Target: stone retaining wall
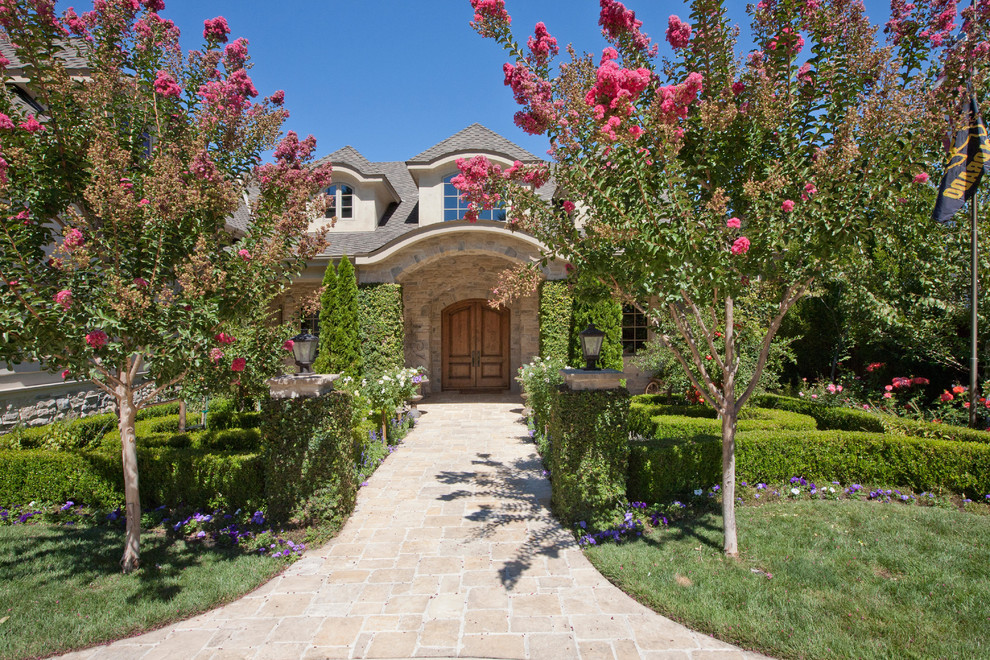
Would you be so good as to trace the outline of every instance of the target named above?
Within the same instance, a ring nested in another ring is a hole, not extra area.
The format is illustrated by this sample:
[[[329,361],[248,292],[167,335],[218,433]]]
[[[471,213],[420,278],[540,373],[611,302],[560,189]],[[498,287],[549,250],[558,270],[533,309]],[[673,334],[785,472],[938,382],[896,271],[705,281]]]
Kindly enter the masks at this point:
[[[82,383],[72,383],[51,387],[30,388],[0,392],[0,433],[8,431],[16,426],[30,427],[44,425],[60,419],[72,419],[115,410],[113,398],[93,386]]]

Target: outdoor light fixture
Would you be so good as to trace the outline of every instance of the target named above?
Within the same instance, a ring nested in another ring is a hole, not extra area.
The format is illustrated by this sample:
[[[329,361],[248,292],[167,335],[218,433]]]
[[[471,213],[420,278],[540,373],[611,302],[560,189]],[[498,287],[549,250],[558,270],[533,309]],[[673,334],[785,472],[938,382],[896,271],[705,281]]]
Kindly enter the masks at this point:
[[[292,350],[295,360],[301,369],[301,373],[312,372],[311,366],[315,360],[319,339],[318,335],[314,335],[307,332],[303,332],[292,338]]]
[[[583,356],[587,363],[586,370],[599,370],[596,364],[599,358],[605,334],[600,330],[596,328],[592,321],[586,329],[579,334]]]

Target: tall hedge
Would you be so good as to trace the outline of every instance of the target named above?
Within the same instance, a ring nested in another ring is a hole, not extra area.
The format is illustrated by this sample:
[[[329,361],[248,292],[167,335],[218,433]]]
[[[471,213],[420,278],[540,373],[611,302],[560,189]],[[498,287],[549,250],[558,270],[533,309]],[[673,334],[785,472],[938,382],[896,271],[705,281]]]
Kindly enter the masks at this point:
[[[568,363],[570,348],[570,335],[573,324],[573,299],[567,281],[544,281],[540,288],[539,327],[540,337],[540,356],[546,359],[558,359]]]
[[[361,285],[358,289],[358,309],[362,357],[364,368],[364,375],[369,378],[377,377],[384,373],[397,370],[405,366],[404,343],[404,324],[402,290],[402,285],[391,283]]]
[[[287,399],[267,398],[262,401],[261,426],[265,472],[265,498],[270,519],[284,522],[318,490],[332,490],[337,501],[337,507],[348,512],[353,506],[356,494],[354,444],[351,429],[351,403],[349,395],[342,392],[332,392],[319,397]]]
[[[337,271],[333,263],[329,262],[326,268],[322,283],[323,289],[320,298],[319,323],[319,341],[317,357],[312,367],[314,372],[322,374],[332,373],[332,349],[331,344],[333,333],[332,311],[334,307],[338,280]]]
[[[551,472],[552,503],[555,513],[566,524],[584,520],[591,522],[607,518],[610,510],[625,498],[628,449],[627,419],[629,407],[629,392],[624,389],[584,391],[574,391],[562,386],[551,396],[550,443],[549,467]]]

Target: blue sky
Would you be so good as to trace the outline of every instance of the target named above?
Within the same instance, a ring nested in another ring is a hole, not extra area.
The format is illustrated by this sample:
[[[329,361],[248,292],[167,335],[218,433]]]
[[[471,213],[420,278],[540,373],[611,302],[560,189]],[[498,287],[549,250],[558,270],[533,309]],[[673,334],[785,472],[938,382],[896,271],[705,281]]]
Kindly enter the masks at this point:
[[[286,0],[262,3],[256,0],[167,0],[163,14],[181,28],[185,50],[201,45],[203,19],[226,16],[234,37],[246,37],[255,65],[251,75],[262,96],[283,88],[291,115],[285,127],[303,135],[314,134],[321,157],[349,143],[372,161],[405,160],[476,121],[543,157],[548,146],[545,139],[528,135],[514,126],[512,116],[518,108],[502,81],[501,67],[507,58],[498,45],[477,35],[468,25],[474,15],[468,0]],[[562,46],[572,42],[577,50],[599,53],[605,44],[598,27],[599,0],[506,0],[517,39],[523,41],[541,19]],[[669,51],[663,36],[671,13],[687,19],[688,9],[683,3],[658,0],[629,0],[626,5],[636,11],[645,32],[661,44],[661,54]],[[867,0],[868,15],[882,25],[890,11],[884,0]],[[731,18],[746,31],[745,2],[728,1]],[[89,8],[87,2],[78,2],[77,9]],[[73,3],[60,1],[61,8]]]

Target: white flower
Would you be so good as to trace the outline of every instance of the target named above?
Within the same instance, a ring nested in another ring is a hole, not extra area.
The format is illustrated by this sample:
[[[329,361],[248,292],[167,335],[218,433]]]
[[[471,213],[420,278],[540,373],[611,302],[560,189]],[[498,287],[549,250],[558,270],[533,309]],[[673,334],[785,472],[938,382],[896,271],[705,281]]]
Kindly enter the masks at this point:
[[[835,491],[834,487],[829,486],[828,491],[831,493],[835,493]]]
[[[703,494],[703,489],[695,489],[694,491],[694,495],[697,496],[699,496]]]
[[[800,494],[800,489],[795,487],[791,489],[791,493],[794,495],[796,495]]]

